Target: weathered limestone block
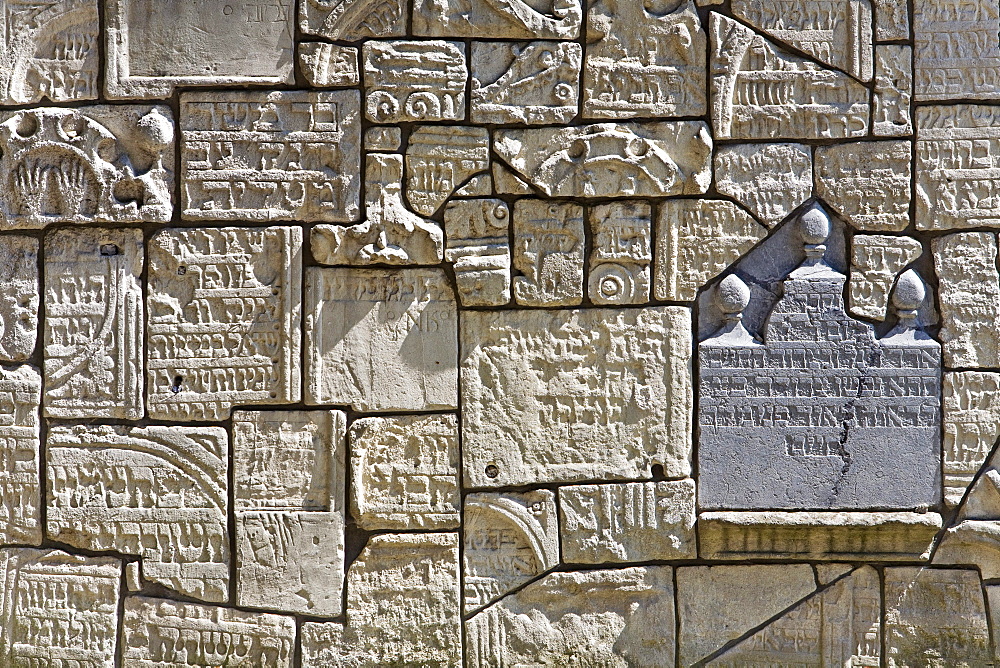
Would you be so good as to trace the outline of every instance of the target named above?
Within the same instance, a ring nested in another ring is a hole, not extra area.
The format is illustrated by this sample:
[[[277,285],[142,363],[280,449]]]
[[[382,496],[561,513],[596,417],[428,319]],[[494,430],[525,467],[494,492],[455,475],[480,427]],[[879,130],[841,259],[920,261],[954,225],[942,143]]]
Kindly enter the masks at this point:
[[[492,175],[495,186],[495,194],[525,195],[530,194],[534,194],[534,189],[521,176],[516,174],[500,162],[495,161],[492,165]]]
[[[21,366],[10,370],[0,367],[0,458],[4,462],[0,472],[0,543],[12,543],[38,545],[42,542],[40,477],[39,453],[40,449],[40,424],[39,409],[42,381],[38,370],[29,366]]]
[[[358,48],[341,46],[327,43],[311,42],[298,44],[299,67],[311,87],[330,87],[355,86],[360,83],[358,56]]]
[[[544,0],[540,2],[528,2],[521,0],[498,3],[491,0],[416,0],[413,7],[413,35],[424,36],[462,38],[553,39],[575,40],[579,37],[582,15],[581,0]]]
[[[341,615],[344,574],[344,508],[346,461],[346,415],[339,411],[238,411],[233,414],[233,456],[235,491],[237,603],[242,606],[266,608],[318,616]]]
[[[494,134],[494,152],[523,179],[549,196],[584,197],[660,196],[705,193],[711,181],[712,139],[707,126],[701,120],[651,123],[608,123],[561,128],[540,128],[497,130]]]
[[[292,668],[297,624],[292,616],[254,613],[219,607],[179,602],[166,599],[138,596],[126,598],[122,634],[123,668],[148,668],[154,666],[194,666],[207,668],[221,666]]]
[[[651,566],[550,574],[483,610],[466,622],[467,665],[474,668],[499,668],[503,666],[576,666],[584,656],[589,665],[650,668],[674,665],[674,592],[671,567]]]
[[[56,550],[11,548],[0,550],[0,613],[4,631],[0,636],[0,666],[78,666],[90,668],[114,668],[118,621],[117,613],[122,564],[108,557],[92,558],[72,555]]]
[[[304,623],[302,640],[303,668],[377,668],[382,666],[411,665],[432,668],[447,668],[460,665],[462,658],[458,541],[456,533],[390,534],[372,536],[348,572],[347,623]]]
[[[164,106],[114,106],[102,105],[74,108],[40,108],[0,113],[0,174],[4,175],[5,183],[0,198],[0,229],[40,229],[54,223],[90,223],[167,222],[171,219],[174,157],[172,112]]]
[[[46,465],[48,490],[46,535],[54,540],[88,550],[109,550],[143,557],[143,576],[189,596],[212,602],[227,602],[230,549],[227,528],[227,434],[221,427],[154,426],[143,428],[100,426],[52,426],[48,432]]]
[[[705,665],[715,668],[782,665],[815,666],[879,666],[881,653],[881,590],[878,573],[869,566],[863,566],[772,621],[764,628],[718,656]]]
[[[409,121],[430,121],[463,120],[465,116],[465,98],[468,74],[463,43],[433,40],[429,41],[368,41],[362,46],[365,92],[365,109],[367,118],[376,123],[395,123]]]
[[[349,405],[360,412],[456,409],[458,396],[458,321],[455,297],[444,272],[439,269],[403,269],[399,270],[331,268],[309,268],[306,272],[305,304],[306,316],[306,403],[312,405],[332,404]]]
[[[286,0],[264,3],[229,3],[216,0],[178,5],[152,0],[104,0],[105,37],[106,41],[105,88],[109,98],[165,98],[171,95],[175,86],[205,86],[294,83],[294,3]]]
[[[673,482],[616,483],[560,487],[559,491],[560,511],[560,537],[564,562],[596,564],[696,558],[695,519],[695,485],[692,479]]]
[[[460,523],[459,466],[458,427],[455,415],[374,417],[357,419],[349,430],[352,474],[351,501],[352,516],[360,528],[368,530],[438,530],[458,527]]]
[[[815,147],[816,194],[837,211],[857,229],[865,231],[902,231],[909,225],[909,218],[911,179],[911,145],[909,140],[887,140],[883,141],[850,143]]]
[[[905,268],[917,260],[923,252],[920,242],[910,237],[862,234],[853,236],[849,288],[850,311],[855,315],[879,321],[885,320],[893,284]]]
[[[973,367],[1000,367],[1000,273],[997,268],[997,237],[992,233],[970,232],[953,234],[932,240],[932,251],[939,284],[942,325],[940,333],[946,368]]]
[[[747,144],[717,147],[715,154],[715,180],[718,191],[735,199],[768,227],[774,227],[812,195],[812,154],[810,148],[801,144]]]
[[[558,521],[554,493],[546,489],[520,493],[472,493],[465,497],[463,516],[463,551],[464,613],[470,613],[497,600],[512,590],[556,566],[560,562]]]
[[[989,454],[1000,435],[1000,374],[988,372],[966,371],[944,374],[943,399],[944,432],[943,465],[946,504],[953,507],[959,503]],[[973,512],[970,516],[975,519],[993,519],[989,515],[980,516]],[[1000,507],[995,518],[1000,520]],[[986,477],[994,480],[987,471]],[[964,510],[970,509],[967,502]]]
[[[923,106],[916,109],[915,179],[916,183],[916,225],[919,230],[942,230],[977,227],[1000,227],[1000,177],[994,169],[992,156],[1000,152],[1000,136],[993,129],[1000,124],[1000,108],[981,105],[952,105],[948,106]]]
[[[42,3],[24,3],[13,0],[4,0],[0,5],[4,26],[0,36],[0,104],[8,105],[38,103],[44,97],[53,101],[97,99],[99,93],[97,84],[99,64],[98,44],[99,32],[98,0],[60,0]]]
[[[613,203],[597,205],[589,210],[588,221],[591,233],[592,247],[589,259],[588,295],[592,303],[599,305],[641,304],[650,301],[650,266],[652,262],[652,219],[650,203],[641,201],[619,201]]]
[[[768,620],[815,591],[816,584],[812,567],[807,564],[785,565],[715,566],[682,567],[677,569],[677,591],[679,618],[679,652],[681,665],[689,666],[712,655],[726,644]]]
[[[396,152],[401,148],[402,140],[402,131],[400,127],[394,126],[374,126],[369,128],[365,131],[364,138],[364,149],[367,151],[381,151]]]
[[[360,215],[360,95],[355,91],[242,91],[187,93],[181,96],[182,151],[181,158],[183,217],[189,220],[265,221],[356,221]]]
[[[733,0],[732,11],[734,16],[747,22],[770,36],[807,54],[819,62],[846,72],[858,80],[866,82],[872,78],[872,10],[869,0],[846,0],[831,3],[807,2],[800,0]]]
[[[656,298],[665,300],[692,301],[696,299],[698,290],[707,282],[725,270],[767,235],[767,230],[742,209],[729,201],[717,200],[673,199],[661,203],[657,225],[656,261],[654,279]]]
[[[1,236],[0,241],[0,360],[7,362],[18,362],[26,360],[33,354],[36,345],[39,311],[39,275],[38,256],[39,244],[36,239],[26,236]]]
[[[910,28],[909,11],[906,0],[872,0],[875,14],[876,41],[899,40],[909,40]]]
[[[702,558],[725,560],[764,559],[788,559],[828,561],[846,560],[859,561],[881,560],[894,561],[926,561],[933,540],[943,524],[941,515],[934,513],[892,512],[798,512],[762,511],[758,512],[701,512],[698,517],[699,553]]]
[[[411,131],[406,152],[406,196],[412,210],[426,216],[433,215],[455,191],[477,174],[486,172],[489,168],[489,137],[487,129],[463,126],[420,126]]]
[[[887,659],[889,668],[914,668],[927,665],[930,659],[939,665],[967,666],[990,665],[992,657],[983,592],[978,575],[974,570],[937,570],[909,567],[885,568],[885,627]]]
[[[142,380],[144,354],[143,339],[143,292],[140,277],[144,264],[143,232],[137,229],[65,228],[48,234],[45,239],[44,372],[45,377],[44,412],[47,417],[86,419],[98,417],[136,420],[143,417]]]
[[[227,419],[232,405],[296,403],[300,397],[300,361],[301,228],[278,226],[261,228],[169,228],[154,235],[149,243],[147,401],[150,417],[187,421]]]
[[[681,477],[690,473],[691,425],[691,316],[689,310],[678,306],[619,310],[596,309],[545,311],[525,310],[462,313],[462,420],[464,483],[473,487],[649,477],[657,464],[667,477]]]
[[[785,51],[745,26],[714,11],[710,16],[711,57],[712,120],[716,138],[755,139],[817,139],[859,137],[867,134],[869,122],[869,91],[865,86],[843,73],[829,69]],[[761,7],[772,6],[762,2]]]
[[[914,4],[914,29],[915,93],[917,101],[932,100],[985,99],[992,100],[1000,98],[1000,49],[991,39],[991,35],[1000,31],[1000,2],[996,0],[980,0],[968,3],[960,3],[949,0],[922,0]]]
[[[473,42],[471,54],[471,120],[476,123],[489,123],[493,124],[514,123],[536,125],[569,123],[577,114],[582,47],[578,44],[569,42],[536,41],[521,43]]]
[[[511,297],[511,256],[509,236],[510,214],[507,204],[499,199],[452,200],[445,208],[444,225],[447,241],[445,259],[452,264],[455,273],[459,300],[463,306],[501,306],[507,304]]]
[[[399,0],[302,0],[299,4],[299,25],[302,32],[309,35],[318,35],[332,40],[359,41],[371,37],[397,37],[405,35],[407,30],[407,5]]]
[[[913,86],[912,71],[912,47],[905,45],[880,45],[875,47],[875,64],[872,131],[875,136],[902,136],[912,134],[913,128],[910,110]]]
[[[672,9],[664,13],[658,5],[655,12],[642,3],[594,0],[588,3],[587,46],[583,83],[584,91],[583,116],[587,118],[613,118],[691,116],[705,115],[707,106],[705,85],[707,40],[693,0],[667,3]]]
[[[523,306],[564,306],[577,305],[582,302],[584,284],[585,239],[583,209],[579,204],[553,202],[537,199],[521,199],[515,203],[513,220],[514,240],[513,267],[518,273],[513,280],[515,302]]]
[[[442,260],[444,241],[440,226],[435,222],[417,215],[408,209],[403,200],[402,190],[403,172],[403,156],[395,154],[370,153],[366,155],[365,202],[366,220],[353,226],[319,225],[313,228],[310,240],[312,253],[318,262],[325,264],[367,265],[376,264],[404,265],[409,264],[437,264]]]

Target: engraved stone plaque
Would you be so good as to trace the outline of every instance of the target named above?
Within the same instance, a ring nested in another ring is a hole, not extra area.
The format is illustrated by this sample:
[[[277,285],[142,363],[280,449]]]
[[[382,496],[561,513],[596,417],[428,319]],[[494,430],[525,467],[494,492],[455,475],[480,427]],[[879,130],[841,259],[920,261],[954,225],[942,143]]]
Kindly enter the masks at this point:
[[[36,239],[25,236],[2,236],[0,240],[0,359],[7,362],[25,361],[33,353],[36,344],[39,312],[39,278],[38,255],[39,245]]]
[[[42,543],[40,463],[40,426],[39,409],[42,381],[38,369],[26,365],[10,370],[0,368],[0,457],[4,463],[0,471],[0,542],[38,545]]]

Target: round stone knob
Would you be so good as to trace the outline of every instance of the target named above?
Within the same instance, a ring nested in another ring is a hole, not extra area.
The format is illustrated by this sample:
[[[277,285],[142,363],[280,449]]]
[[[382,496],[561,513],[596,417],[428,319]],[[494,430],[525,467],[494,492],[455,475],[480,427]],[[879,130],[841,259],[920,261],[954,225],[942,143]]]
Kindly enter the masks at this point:
[[[911,269],[906,271],[899,277],[892,297],[892,301],[895,308],[901,311],[917,311],[926,297],[926,289],[923,281],[917,272]]]
[[[748,305],[752,294],[746,283],[735,274],[730,274],[719,283],[716,289],[716,302],[720,309],[728,316],[739,315]]]
[[[820,245],[825,243],[829,236],[831,231],[831,222],[829,216],[823,208],[819,205],[815,205],[800,216],[800,233],[805,244],[812,245]]]

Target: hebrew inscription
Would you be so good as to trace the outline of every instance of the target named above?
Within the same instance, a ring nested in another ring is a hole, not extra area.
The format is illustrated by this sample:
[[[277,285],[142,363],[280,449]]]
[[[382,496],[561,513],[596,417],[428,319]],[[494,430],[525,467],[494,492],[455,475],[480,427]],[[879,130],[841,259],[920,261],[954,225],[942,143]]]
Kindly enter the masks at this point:
[[[0,455],[4,464],[0,472],[0,541],[7,543],[38,545],[42,543],[40,462],[40,427],[39,406],[41,402],[42,379],[37,369],[26,365],[10,370],[0,368]]]
[[[0,359],[7,362],[18,362],[27,360],[35,349],[37,337],[39,310],[39,291],[38,241],[31,236],[0,236]]]

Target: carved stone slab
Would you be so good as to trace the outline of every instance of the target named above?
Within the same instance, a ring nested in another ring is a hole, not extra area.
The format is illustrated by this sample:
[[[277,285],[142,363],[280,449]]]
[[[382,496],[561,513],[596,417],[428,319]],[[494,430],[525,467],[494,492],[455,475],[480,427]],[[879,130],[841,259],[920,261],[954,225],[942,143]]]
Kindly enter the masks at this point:
[[[952,507],[957,505],[984,464],[1000,434],[1000,374],[988,372],[966,371],[945,374],[943,386],[944,441],[943,454],[943,466],[945,502]],[[991,476],[983,476],[984,481]]]
[[[592,303],[599,305],[643,304],[650,300],[650,266],[653,260],[652,243],[652,220],[650,203],[640,201],[620,201],[608,204],[600,204],[590,209],[588,219],[593,244],[589,260],[588,295]]]
[[[303,0],[299,4],[299,27],[304,34],[317,35],[333,40],[358,41],[368,37],[389,37],[402,36],[406,33],[408,13],[405,3],[398,0]]]
[[[880,41],[897,40],[905,40],[909,38],[910,31],[909,9],[906,0],[871,0],[875,13],[876,40]]]
[[[692,558],[696,558],[695,521],[695,485],[692,479],[673,482],[616,483],[597,485],[566,486],[559,489],[560,513],[560,534],[563,561],[569,563],[593,563],[632,562]]]
[[[679,306],[618,310],[602,309],[543,311],[523,310],[463,313],[462,321],[462,418],[464,483],[474,487],[648,477],[657,463],[668,477],[682,477],[690,472],[691,324],[689,310]]]
[[[1000,64],[1000,48],[989,39],[992,34],[1000,31],[1000,3],[996,0],[978,0],[972,3],[957,3],[946,0],[922,0],[914,5],[914,90],[917,101],[927,100],[1000,99],[1000,79],[996,70]]]
[[[874,135],[887,136],[900,136],[912,134],[913,128],[910,109],[912,97],[913,82],[912,71],[912,47],[905,45],[878,45],[875,49],[875,69],[872,130]]]
[[[418,126],[410,134],[406,152],[406,197],[411,209],[421,215],[432,216],[454,192],[458,190],[477,174],[484,173],[489,169],[489,135],[487,129],[463,126]]]
[[[172,588],[185,595],[213,602],[225,602],[228,598],[230,548],[227,527],[227,434],[221,427],[171,427],[53,426],[47,434],[47,537],[86,550],[109,550],[143,557],[143,575],[150,580]]]
[[[35,349],[37,337],[39,309],[39,272],[38,257],[39,243],[35,238],[24,236],[2,236],[0,240],[0,359],[9,362],[27,361]]]
[[[476,123],[521,123],[529,125],[561,124],[570,122],[577,114],[579,84],[582,50],[579,44],[568,42],[537,41],[520,43],[474,42],[471,53],[471,120]]]
[[[106,47],[105,87],[107,96],[113,98],[167,98],[177,86],[202,86],[293,83],[294,3],[287,0],[276,0],[266,3],[231,3],[224,0],[210,0],[187,4],[180,8],[153,0],[104,0],[104,11]]]
[[[337,268],[330,269],[310,268],[306,272],[305,306],[306,312],[306,403],[312,405],[330,404],[349,405],[360,411],[436,410],[457,408],[458,389],[458,319],[454,293],[441,269],[372,270]]]
[[[0,542],[38,545],[42,543],[40,476],[39,454],[40,450],[40,426],[39,409],[42,381],[37,369],[25,365],[10,370],[0,368],[0,457],[4,463],[0,470]]]
[[[922,245],[912,237],[859,234],[853,237],[851,253],[851,266],[849,288],[850,312],[866,318],[881,321],[886,319],[891,289],[899,274],[922,255]]]
[[[837,211],[857,229],[867,231],[903,231],[910,223],[911,159],[911,142],[907,140],[887,140],[872,142],[847,143],[816,147],[815,155],[816,194]]]
[[[504,596],[511,590],[525,583],[557,565],[560,561],[558,520],[554,493],[548,489],[521,493],[473,493],[466,496],[463,511],[463,552],[464,612],[470,613]]]
[[[584,290],[584,263],[586,242],[584,228],[583,208],[579,204],[550,202],[537,199],[520,199],[515,203],[513,227],[514,237],[513,267],[518,273],[513,280],[515,302],[523,306],[568,306],[581,304]]]
[[[583,114],[585,118],[610,118],[696,116],[705,115],[707,107],[705,85],[707,40],[693,0],[669,3],[670,11],[654,11],[642,3],[596,1],[588,2],[587,46],[583,81],[584,91]]]
[[[118,601],[121,576],[121,563],[111,558],[91,558],[67,554],[61,551],[10,548],[0,550],[0,622],[4,631],[0,636],[0,664],[7,666],[77,666],[92,668],[114,668],[118,623]]]
[[[289,220],[351,222],[360,217],[360,97],[356,91],[315,92],[306,91],[242,92],[185,93],[181,98],[181,159],[183,217],[190,220],[273,221]]]
[[[574,40],[578,38],[582,19],[582,9],[580,0],[546,0],[530,3],[525,0],[513,0],[501,4],[490,0],[416,0],[413,7],[413,31],[414,35],[457,38],[466,37],[478,37],[520,39],[561,39]]]
[[[779,144],[743,144],[717,147],[714,160],[716,187],[721,194],[730,196],[746,208],[761,222],[772,228],[812,195],[812,153],[809,147],[801,144]]]
[[[138,596],[126,598],[122,636],[123,668],[147,668],[155,666],[265,666],[277,668],[292,668],[297,626],[293,617],[272,614],[254,613],[212,606],[177,602],[172,600]]]
[[[314,87],[331,87],[354,86],[360,84],[360,77],[358,61],[359,53],[357,48],[317,42],[298,44],[299,67],[309,84]]]
[[[346,415],[339,411],[238,411],[233,413],[233,450],[235,497],[237,604],[319,616],[336,616],[341,613],[344,572],[344,525],[346,458]]]
[[[584,651],[592,665],[652,667],[674,665],[674,591],[671,567],[651,566],[550,574],[483,610],[466,622],[467,666],[478,668],[530,665],[573,665]]]
[[[350,438],[352,480],[351,497],[352,515],[359,528],[370,530],[437,530],[458,527],[460,502],[458,472],[458,427],[455,415],[375,417],[358,419],[351,425]]]
[[[136,420],[143,416],[142,377],[144,356],[143,337],[143,292],[140,278],[144,265],[143,233],[137,229],[69,228],[49,233],[45,239],[44,413],[49,417],[86,419],[98,417]]]
[[[167,222],[171,219],[174,157],[172,112],[166,106],[93,106],[74,108],[42,108],[0,113],[0,218],[0,229],[39,229],[53,223],[134,222]]]
[[[214,228],[166,229],[153,236],[149,243],[147,399],[151,417],[188,421],[226,419],[233,405],[296,403],[300,395],[300,350],[301,228],[295,227],[268,227],[264,228]]]
[[[368,41],[362,46],[365,92],[365,112],[368,119],[376,123],[395,123],[409,121],[428,121],[461,120],[465,117],[465,98],[468,76],[464,46],[461,42],[431,41]]]
[[[444,213],[444,224],[447,240],[445,259],[452,264],[456,279],[457,293],[462,306],[499,306],[507,304],[511,297],[511,254],[509,237],[510,211],[506,203],[498,199],[471,199],[449,201]]]

